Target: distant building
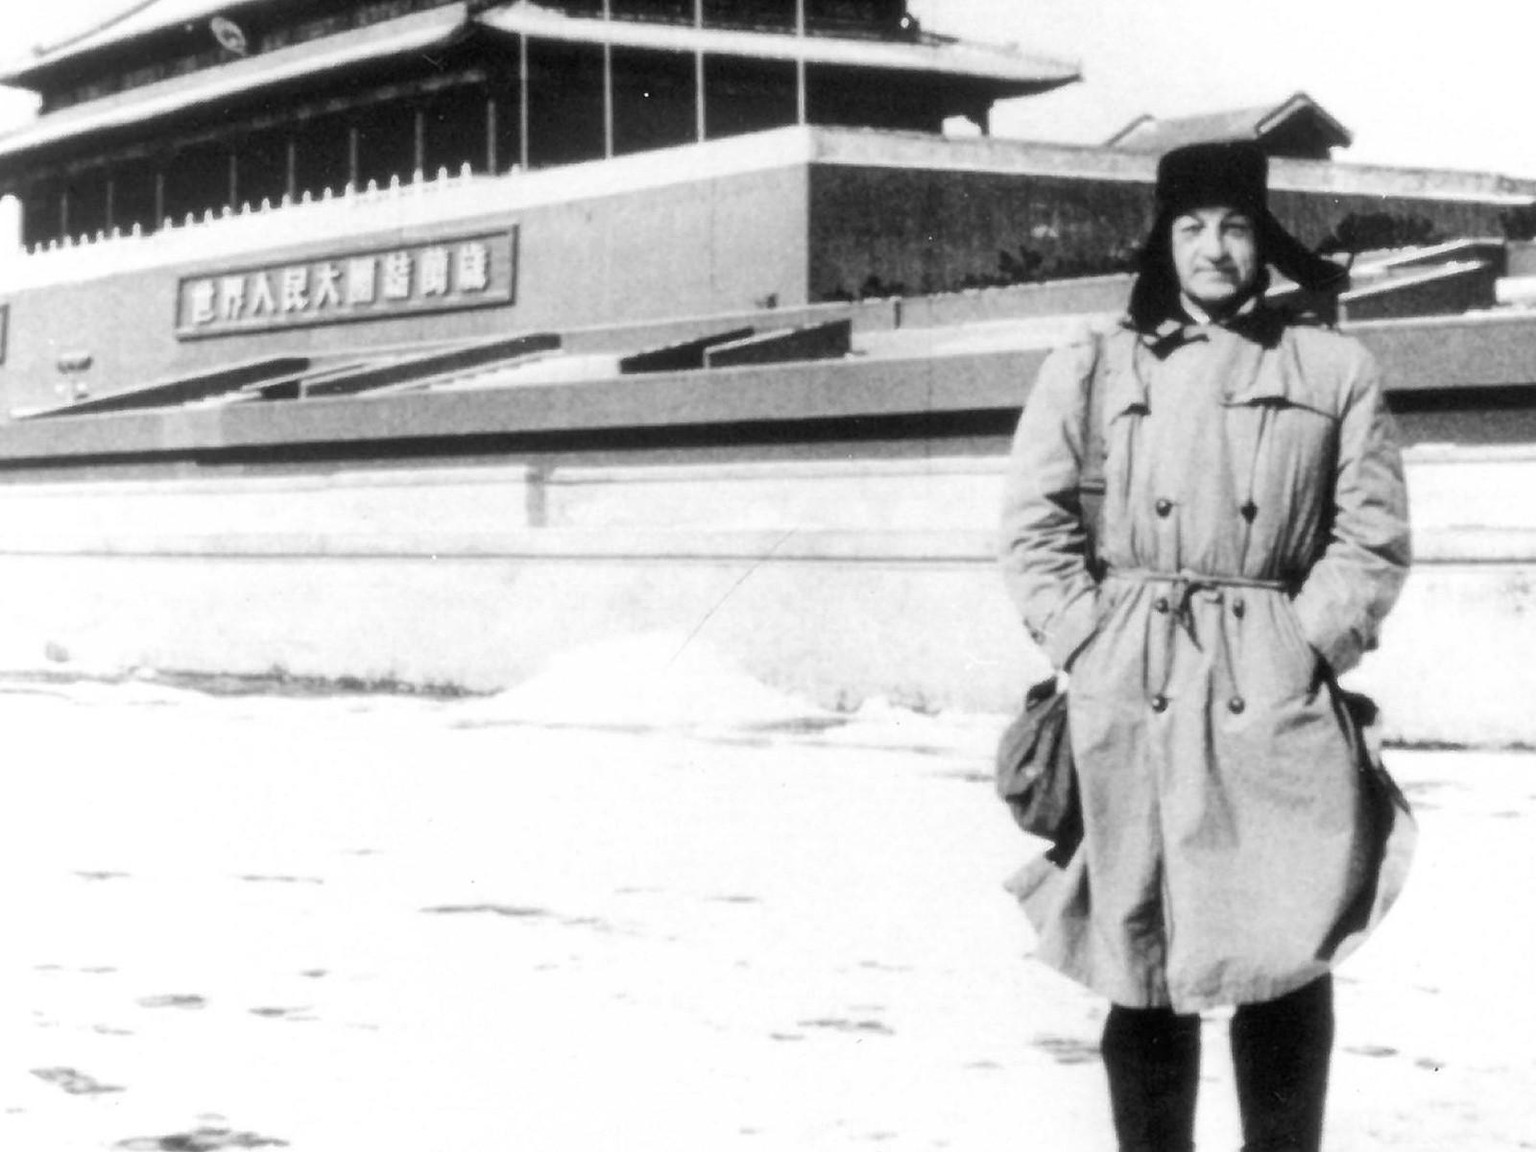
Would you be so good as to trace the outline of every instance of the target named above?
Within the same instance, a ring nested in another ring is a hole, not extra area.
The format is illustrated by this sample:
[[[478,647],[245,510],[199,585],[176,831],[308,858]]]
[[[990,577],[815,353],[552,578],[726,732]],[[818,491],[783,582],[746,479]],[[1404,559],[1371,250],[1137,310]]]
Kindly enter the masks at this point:
[[[1147,113],[1135,119],[1105,141],[1105,147],[1160,153],[1191,143],[1232,140],[1253,140],[1270,156],[1308,160],[1329,160],[1334,148],[1348,147],[1353,139],[1348,129],[1304,92],[1297,92],[1278,104],[1267,105],[1178,118],[1159,119]]]
[[[1182,132],[1259,138],[1271,152],[1271,208],[1302,241],[1357,256],[1344,319],[1491,310],[1508,232],[1536,220],[1536,181],[1322,161],[1348,134],[1305,97],[1213,122],[1137,122],[1110,147],[946,135],[944,121],[963,115],[985,130],[993,102],[1072,83],[1074,64],[940,36],[917,26],[900,0],[123,0],[123,15],[0,71],[0,80],[41,94],[41,116],[0,139],[0,194],[24,207],[25,248],[0,239],[0,645],[10,668],[51,677],[166,671],[492,691],[522,683],[566,649],[649,631],[714,644],[769,683],[839,706],[873,698],[999,709],[1025,680],[1023,637],[991,574],[991,508],[1018,411],[1049,343],[1122,310],[1153,209],[1156,151]],[[1536,441],[1529,381],[1535,323],[1478,320],[1384,325],[1370,335],[1414,440]],[[1398,679],[1459,702],[1451,671],[1412,662]],[[1476,601],[1500,541],[1477,534],[1478,582],[1429,592]],[[1513,662],[1525,634],[1485,611],[1475,634],[1509,633],[1490,659]],[[1523,580],[1524,552],[1492,578]]]
[[[1078,79],[1074,64],[925,33],[907,13],[904,0],[552,0],[548,3],[416,0],[150,0],[87,32],[0,71],[0,82],[39,92],[43,103],[38,121],[0,139],[0,190],[22,201],[24,244],[141,228],[270,200],[273,204],[445,170],[492,174],[585,161],[799,123],[939,132],[946,117],[966,116],[985,128],[994,101],[1047,90]]]
[[[1157,148],[1177,132],[1258,138],[1273,153],[1271,206],[1306,243],[1342,253],[1499,235],[1511,213],[1531,213],[1536,188],[1489,174],[1375,168],[1318,161],[1349,134],[1302,93],[1277,106],[1204,121],[1137,122],[1107,148],[944,136],[944,121],[964,115],[985,128],[994,102],[1074,82],[1077,66],[1023,50],[970,43],[920,28],[899,0],[166,0],[126,2],[122,16],[2,69],[0,80],[41,94],[41,115],[0,139],[0,190],[23,205],[23,250],[0,251],[0,420],[68,408],[239,393],[255,370],[349,359],[365,349],[531,338],[538,347],[609,327],[615,342],[667,343],[636,326],[690,327],[722,316],[792,327],[795,310],[1073,279],[1108,278],[1068,290],[1077,308],[1117,308],[1148,225]],[[260,395],[321,394],[291,380]]]

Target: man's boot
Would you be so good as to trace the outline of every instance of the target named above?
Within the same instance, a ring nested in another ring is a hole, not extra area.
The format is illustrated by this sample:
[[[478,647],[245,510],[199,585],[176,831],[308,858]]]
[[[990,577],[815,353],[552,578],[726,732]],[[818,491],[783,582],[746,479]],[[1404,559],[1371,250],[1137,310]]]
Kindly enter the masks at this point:
[[[1167,1009],[1130,1009],[1112,1005],[1104,1031],[1102,1052],[1108,1078],[1114,1124],[1121,1152],[1192,1152],[1200,1051],[1200,1016],[1178,1015]]]
[[[1290,994],[1269,1002],[1240,1006],[1233,1015],[1230,1032],[1238,1099],[1244,1137],[1244,1152],[1319,1152],[1334,1026],[1331,977],[1326,976]]]

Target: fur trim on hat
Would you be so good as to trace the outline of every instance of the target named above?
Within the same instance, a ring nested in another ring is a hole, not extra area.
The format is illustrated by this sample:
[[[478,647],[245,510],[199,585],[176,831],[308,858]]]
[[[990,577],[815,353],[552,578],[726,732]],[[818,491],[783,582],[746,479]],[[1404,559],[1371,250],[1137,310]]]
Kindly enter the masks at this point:
[[[1175,218],[1196,208],[1225,207],[1239,210],[1252,217],[1260,258],[1307,292],[1334,296],[1348,288],[1348,269],[1313,253],[1283,228],[1267,207],[1268,158],[1256,144],[1244,140],[1195,144],[1172,150],[1161,158],[1157,171],[1155,220],[1138,256],[1138,271],[1128,310],[1132,327],[1150,333],[1167,318],[1179,315],[1179,287],[1172,259],[1171,229]],[[1261,296],[1269,285],[1268,269],[1262,267],[1252,292]]]

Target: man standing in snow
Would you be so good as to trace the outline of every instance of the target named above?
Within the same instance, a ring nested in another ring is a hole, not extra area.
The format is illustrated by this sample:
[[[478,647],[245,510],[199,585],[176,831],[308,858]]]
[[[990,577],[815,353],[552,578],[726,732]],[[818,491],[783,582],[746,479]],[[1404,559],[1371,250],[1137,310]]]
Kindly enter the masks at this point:
[[[1122,1152],[1192,1150],[1202,1008],[1236,1004],[1230,1032],[1247,1152],[1318,1152],[1333,1033],[1332,968],[1390,904],[1400,877],[1383,877],[1362,788],[1357,727],[1334,681],[1371,648],[1408,572],[1410,550],[1403,468],[1373,359],[1359,343],[1330,329],[1297,324],[1263,302],[1271,266],[1311,292],[1338,292],[1344,270],[1306,251],[1268,212],[1266,157],[1251,143],[1220,143],[1177,149],[1160,162],[1154,220],[1125,321],[1113,331],[1058,350],[1044,364],[1013,443],[1003,520],[1003,562],[1008,586],[1031,634],[1060,671],[1071,670],[1070,731],[1083,802],[1084,837],[1063,868],[1039,861],[1014,886],[1040,936],[1039,956],[1111,1000],[1103,1043],[1115,1127]],[[1100,422],[1105,490],[1094,565],[1089,562],[1080,492],[1090,411]]]

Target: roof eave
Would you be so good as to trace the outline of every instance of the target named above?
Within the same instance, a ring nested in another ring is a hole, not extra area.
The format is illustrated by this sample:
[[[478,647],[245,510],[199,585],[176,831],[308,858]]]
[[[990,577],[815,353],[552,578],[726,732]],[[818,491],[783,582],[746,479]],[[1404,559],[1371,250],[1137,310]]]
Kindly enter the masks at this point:
[[[1304,112],[1310,112],[1323,126],[1326,133],[1332,137],[1336,146],[1347,147],[1353,143],[1353,136],[1349,129],[1328,112],[1304,91],[1298,91],[1260,118],[1256,125],[1256,135],[1261,137],[1270,130],[1292,116]]]
[[[818,50],[832,43],[851,50],[865,49],[900,60],[892,66],[913,70],[959,74],[1008,86],[1010,94],[1023,95],[1055,88],[1081,79],[1080,63],[1035,53],[1024,53],[941,36],[927,36],[918,42],[870,40],[828,36],[818,33],[804,38],[815,57],[843,54]],[[793,55],[782,42],[797,43],[801,38],[780,33],[670,25],[569,16],[559,11],[518,0],[483,8],[475,19],[488,27],[578,41],[662,47],[699,37],[717,43],[752,40],[769,52],[743,51],[747,55]],[[92,53],[124,47],[187,21],[248,8],[259,0],[210,0],[190,13],[152,23],[121,39],[99,39],[109,24],[101,25],[40,55],[0,66],[0,84],[37,91],[49,77]]]
[[[290,83],[297,78],[327,70],[412,52],[448,42],[466,26],[465,4],[455,3],[375,25],[345,45],[315,41],[236,61],[210,73],[196,73],[150,84],[115,98],[107,97],[47,114],[0,137],[0,166],[42,148],[135,125],[161,115],[174,114],[216,98],[250,94]]]
[[[207,0],[188,11],[177,12],[160,18],[139,19],[145,5],[138,4],[81,32],[49,46],[36,47],[29,54],[0,63],[0,85],[38,91],[53,74],[69,68],[94,53],[130,48],[147,38],[167,32],[181,25],[200,20],[210,20],[215,16],[237,14],[265,0]],[[133,25],[136,20],[139,26],[127,33],[112,34],[111,29],[124,22]]]
[[[979,89],[990,99],[1036,94],[1079,80],[1077,64],[935,36],[917,43],[768,33],[579,18],[525,4],[505,5],[472,15],[462,1],[374,25],[340,42],[314,41],[234,61],[206,72],[192,73],[50,113],[0,137],[0,164],[53,145],[123,129],[158,116],[178,113],[209,99],[244,95],[276,87],[319,71],[419,49],[474,27],[558,40],[796,60],[803,55],[811,66],[867,68],[943,78]]]
[[[1028,94],[1075,82],[1082,77],[1079,63],[945,37],[930,37],[918,42],[830,36],[821,32],[803,37],[790,33],[576,17],[522,2],[483,9],[474,19],[483,26],[503,32],[568,42],[606,44],[628,48],[714,53],[791,61],[803,58],[812,65],[840,65],[952,76],[958,79],[980,80]]]

